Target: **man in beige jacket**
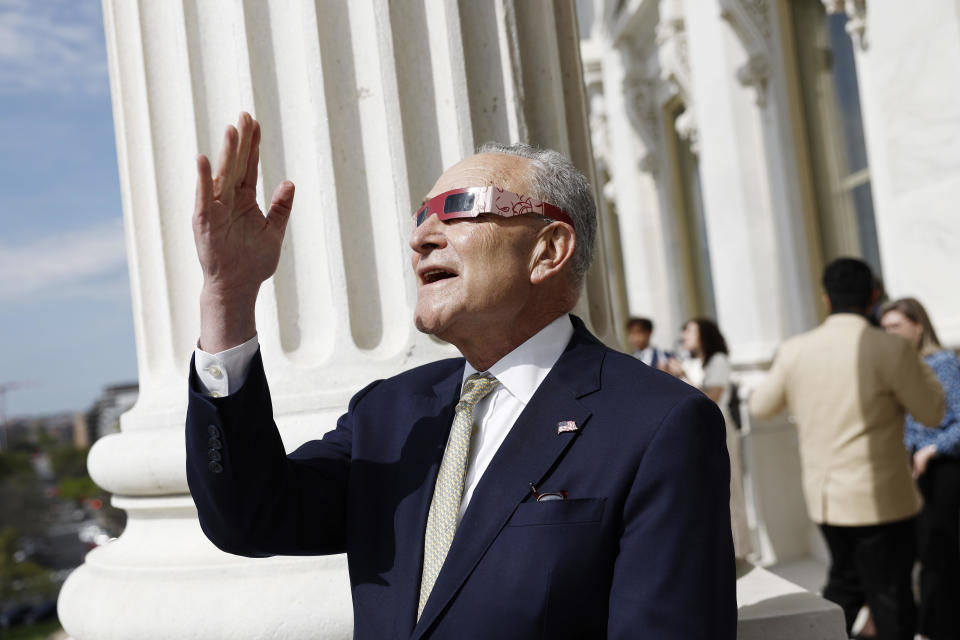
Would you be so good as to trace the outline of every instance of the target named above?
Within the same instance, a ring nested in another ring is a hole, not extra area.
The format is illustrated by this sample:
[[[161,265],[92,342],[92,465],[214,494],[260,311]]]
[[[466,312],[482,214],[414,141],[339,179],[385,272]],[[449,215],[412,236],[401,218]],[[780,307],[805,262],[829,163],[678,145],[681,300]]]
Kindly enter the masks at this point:
[[[749,410],[758,417],[772,417],[787,407],[795,417],[798,429],[804,493],[810,518],[819,525],[832,556],[824,597],[843,607],[848,633],[861,606],[868,603],[878,630],[877,639],[909,640],[913,637],[916,613],[911,588],[911,574],[914,558],[914,527],[921,500],[911,476],[909,461],[903,442],[905,411],[926,425],[939,425],[944,411],[944,394],[936,377],[906,340],[871,327],[865,314],[874,301],[873,277],[869,267],[859,259],[839,258],[827,266],[822,279],[832,314],[817,328],[783,343],[766,378],[750,393]]]

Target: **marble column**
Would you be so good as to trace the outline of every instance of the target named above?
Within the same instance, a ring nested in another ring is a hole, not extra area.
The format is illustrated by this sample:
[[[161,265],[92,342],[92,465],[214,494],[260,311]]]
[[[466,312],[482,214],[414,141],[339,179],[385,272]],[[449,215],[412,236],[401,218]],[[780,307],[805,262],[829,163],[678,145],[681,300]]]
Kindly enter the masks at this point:
[[[952,0],[930,0],[920,12],[903,3],[824,2],[829,10],[847,12],[847,29],[854,41],[863,122],[878,238],[886,288],[891,297],[915,296],[925,305],[944,345],[960,348],[960,298],[955,293],[956,274],[960,271],[960,216],[957,209],[960,198],[960,94],[956,87],[957,69],[960,65],[960,4]]]
[[[650,317],[655,323],[654,343],[662,347],[673,346],[682,323],[690,314],[685,285],[685,265],[675,217],[669,213],[676,209],[675,194],[667,187],[673,174],[664,144],[665,125],[662,115],[664,104],[672,98],[670,83],[661,79],[661,69],[657,61],[657,12],[647,12],[629,24],[629,29],[618,29],[607,24],[582,43],[588,90],[595,87],[598,94],[591,102],[591,109],[602,109],[605,143],[599,150],[608,178],[604,195],[616,215],[624,284],[630,314]]]
[[[789,120],[790,105],[783,79],[787,72],[777,51],[780,40],[775,3],[734,0],[702,0],[685,3],[693,93],[707,108],[698,109],[701,179],[719,324],[725,333],[735,365],[760,365],[769,362],[780,341],[816,324],[816,299],[805,218],[792,148],[796,145]]]
[[[802,191],[795,150],[797,143],[791,118],[792,103],[787,84],[788,71],[780,51],[783,45],[777,3],[736,0],[696,0],[685,3],[694,96],[709,108],[698,109],[701,179],[719,324],[726,338],[741,381],[747,385],[767,367],[782,340],[815,326],[817,319],[814,243]],[[744,409],[741,436],[748,512],[759,562],[764,564],[805,556],[810,552],[812,527],[802,501],[794,429],[783,419],[754,431]]]
[[[296,202],[277,274],[262,287],[257,309],[259,334],[280,430],[288,450],[331,429],[352,394],[370,381],[451,354],[453,349],[415,331],[411,321],[415,290],[406,244],[411,212],[441,172],[486,140],[523,141],[564,151],[589,177],[593,174],[573,2],[536,4],[519,1],[303,2],[248,0],[103,0],[133,302],[140,382],[140,400],[121,420],[121,432],[96,442],[88,462],[92,476],[128,514],[128,526],[118,540],[93,551],[64,585],[59,604],[60,620],[75,640],[351,637],[352,615],[344,557],[248,559],[221,554],[202,535],[186,485],[183,437],[187,365],[199,331],[198,297],[201,281],[190,228],[197,151],[215,155],[225,126],[244,108],[262,122],[261,200],[285,177],[297,183]],[[601,245],[578,311],[604,340],[616,341],[605,251]]]

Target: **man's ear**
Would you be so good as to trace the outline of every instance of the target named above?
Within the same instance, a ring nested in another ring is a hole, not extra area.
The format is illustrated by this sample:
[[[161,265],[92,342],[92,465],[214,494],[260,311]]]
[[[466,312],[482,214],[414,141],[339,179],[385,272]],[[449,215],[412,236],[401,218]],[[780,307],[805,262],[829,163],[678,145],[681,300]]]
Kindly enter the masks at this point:
[[[576,244],[576,239],[574,231],[570,225],[560,222],[552,222],[539,233],[531,258],[531,273],[530,278],[531,284],[537,285],[562,272],[572,259]]]

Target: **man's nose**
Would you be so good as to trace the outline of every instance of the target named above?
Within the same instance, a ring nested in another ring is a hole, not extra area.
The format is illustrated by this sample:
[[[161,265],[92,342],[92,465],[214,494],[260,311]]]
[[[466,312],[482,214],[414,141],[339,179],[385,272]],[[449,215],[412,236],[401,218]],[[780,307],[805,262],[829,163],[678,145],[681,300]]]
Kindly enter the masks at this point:
[[[422,255],[424,255],[435,249],[443,247],[446,243],[444,232],[446,228],[445,223],[441,221],[436,214],[431,214],[420,224],[416,226],[416,219],[414,219],[414,226],[411,233],[409,242],[412,250]]]

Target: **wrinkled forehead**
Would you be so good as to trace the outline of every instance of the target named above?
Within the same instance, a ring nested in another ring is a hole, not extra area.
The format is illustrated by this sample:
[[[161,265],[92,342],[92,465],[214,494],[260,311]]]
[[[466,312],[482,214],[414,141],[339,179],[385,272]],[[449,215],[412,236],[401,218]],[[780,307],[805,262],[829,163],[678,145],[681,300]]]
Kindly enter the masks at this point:
[[[516,156],[498,153],[482,153],[467,158],[456,164],[443,173],[426,196],[427,199],[450,190],[467,187],[495,186],[517,193],[529,195],[530,189],[527,179],[530,169],[530,160]]]

